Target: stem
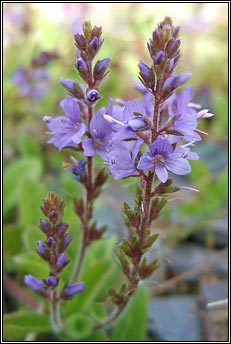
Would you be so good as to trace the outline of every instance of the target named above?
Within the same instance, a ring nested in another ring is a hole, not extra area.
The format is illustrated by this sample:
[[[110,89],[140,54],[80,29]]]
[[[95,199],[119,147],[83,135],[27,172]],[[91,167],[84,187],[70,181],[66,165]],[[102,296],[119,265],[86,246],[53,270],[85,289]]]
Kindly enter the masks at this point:
[[[153,183],[154,175],[153,171],[149,171],[148,178],[146,179],[146,183],[145,188],[143,192],[144,208],[144,213],[142,217],[141,227],[140,228],[140,239],[142,240],[144,238],[147,226],[149,224],[150,210],[150,205],[152,197],[152,187]]]
[[[60,332],[62,329],[62,324],[60,320],[59,308],[58,305],[57,295],[57,291],[56,289],[50,291],[50,319],[53,331],[56,333]]]
[[[90,243],[89,236],[89,224],[92,217],[92,212],[94,199],[93,196],[94,175],[93,158],[91,157],[87,157],[87,179],[85,185],[86,191],[85,212],[81,221],[82,221],[82,233],[83,233],[81,249],[80,253],[76,260],[76,264],[74,266],[73,273],[72,271],[71,281],[72,283],[76,282],[80,273],[86,252],[87,248],[88,247]],[[88,106],[88,128],[93,115],[93,107],[90,103]]]

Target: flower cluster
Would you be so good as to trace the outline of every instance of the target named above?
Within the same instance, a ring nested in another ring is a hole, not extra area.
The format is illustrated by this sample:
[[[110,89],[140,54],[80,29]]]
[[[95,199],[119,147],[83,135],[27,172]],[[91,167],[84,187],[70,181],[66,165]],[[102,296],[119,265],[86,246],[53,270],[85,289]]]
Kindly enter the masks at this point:
[[[62,223],[63,212],[65,205],[64,201],[60,199],[53,193],[49,193],[47,198],[40,207],[47,219],[45,220],[40,220],[40,228],[46,236],[46,240],[37,242],[37,252],[42,259],[49,265],[50,271],[48,278],[41,281],[30,275],[26,275],[24,278],[24,283],[29,287],[41,295],[47,298],[51,298],[51,292],[56,289],[59,283],[59,276],[62,271],[69,262],[68,258],[66,256],[65,252],[71,241],[71,235],[67,230],[69,225],[63,222]],[[66,285],[63,289],[59,297],[56,295],[56,302],[60,299],[67,299],[84,290],[84,283],[82,282]]]
[[[29,67],[23,66],[19,66],[15,72],[12,77],[12,81],[19,87],[19,93],[21,97],[27,97],[33,100],[40,100],[48,93],[49,89],[50,77],[48,73],[44,68],[49,62],[59,57],[55,52],[41,51],[39,55],[32,59],[31,64]]]
[[[134,100],[114,105],[110,99],[107,109],[101,107],[87,123],[86,108],[87,104],[96,102],[100,97],[97,87],[107,73],[109,58],[97,61],[92,71],[90,62],[95,57],[102,44],[101,31],[100,27],[89,28],[89,22],[84,27],[84,34],[78,34],[74,35],[77,48],[77,61],[75,66],[81,77],[90,87],[86,86],[74,81],[62,78],[60,82],[67,90],[71,96],[60,103],[66,115],[54,118],[46,116],[44,119],[50,132],[54,136],[47,142],[54,144],[59,150],[68,147],[80,149],[86,157],[91,157],[97,154],[108,164],[109,171],[113,174],[115,179],[126,178],[130,176],[140,176],[143,171],[153,170],[159,180],[164,183],[168,180],[168,171],[178,175],[188,174],[191,170],[188,160],[198,160],[198,155],[190,150],[190,146],[201,139],[197,129],[198,119],[212,116],[207,110],[198,111],[198,104],[191,103],[192,95],[192,88],[188,87],[180,93],[176,93],[176,89],[190,78],[191,73],[173,74],[180,56],[180,39],[178,39],[179,27],[174,27],[170,18],[166,18],[153,33],[148,43],[148,50],[153,63],[150,67],[141,60],[138,65],[143,94],[143,100]],[[182,139],[188,144],[181,144]]]
[[[98,154],[116,180],[135,176],[140,185],[137,190],[134,209],[124,202],[123,212],[125,223],[129,230],[129,237],[123,240],[118,247],[118,257],[120,261],[122,270],[127,279],[127,283],[123,284],[119,292],[111,289],[109,293],[113,302],[121,311],[136,289],[140,280],[147,278],[155,271],[158,265],[156,260],[148,262],[145,255],[159,235],[150,233],[150,224],[158,217],[166,203],[168,194],[180,190],[173,186],[168,174],[185,175],[191,171],[189,160],[199,160],[198,154],[189,150],[193,144],[201,139],[197,125],[199,119],[212,116],[207,109],[201,110],[200,106],[191,102],[192,96],[192,87],[187,87],[178,93],[177,88],[185,83],[190,77],[191,73],[174,74],[180,55],[179,27],[174,27],[170,18],[166,17],[153,32],[148,44],[148,49],[151,60],[150,66],[142,61],[138,63],[139,73],[139,83],[135,86],[141,91],[142,99],[136,99],[126,102],[120,100],[114,104],[110,98],[107,108],[101,107],[94,114],[94,106],[100,98],[99,86],[108,72],[109,57],[93,63],[94,58],[103,44],[101,27],[96,26],[92,27],[89,21],[83,24],[83,33],[74,35],[77,59],[75,65],[77,72],[84,83],[72,80],[61,78],[60,83],[68,92],[69,96],[60,103],[66,115],[52,118],[47,115],[44,119],[52,137],[48,142],[60,149],[70,148],[83,154],[87,160],[76,161],[72,164],[64,164],[77,180],[84,185],[86,192],[86,199],[77,196],[74,201],[75,211],[80,218],[83,235],[81,259],[74,275],[74,280],[78,276],[86,249],[92,241],[101,237],[106,227],[98,228],[93,220],[93,204],[107,178],[103,168],[97,175],[93,167],[93,157]]]

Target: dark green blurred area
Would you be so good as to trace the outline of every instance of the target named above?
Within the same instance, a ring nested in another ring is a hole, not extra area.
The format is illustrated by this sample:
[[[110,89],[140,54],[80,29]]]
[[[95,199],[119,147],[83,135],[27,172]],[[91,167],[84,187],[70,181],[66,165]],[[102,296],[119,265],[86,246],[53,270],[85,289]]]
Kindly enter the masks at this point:
[[[40,239],[36,229],[41,214],[39,208],[48,191],[54,190],[67,201],[66,219],[73,231],[78,227],[77,219],[72,211],[72,197],[83,190],[62,167],[62,161],[68,161],[72,152],[68,150],[59,153],[53,146],[45,144],[48,138],[46,126],[42,120],[43,116],[54,116],[63,114],[58,104],[67,94],[59,83],[60,77],[75,79],[77,75],[74,66],[76,55],[72,33],[81,31],[82,21],[91,20],[92,24],[102,26],[105,41],[97,58],[111,57],[110,72],[101,89],[102,98],[98,105],[106,106],[110,97],[128,100],[141,97],[132,85],[137,78],[139,59],[149,64],[146,43],[156,25],[166,16],[171,16],[174,25],[181,25],[182,56],[178,68],[179,72],[192,71],[192,79],[187,83],[193,86],[196,101],[216,115],[199,123],[199,129],[208,132],[208,136],[202,134],[203,140],[195,147],[202,160],[192,162],[192,174],[187,178],[176,180],[176,184],[188,186],[199,189],[199,193],[181,191],[170,204],[160,221],[159,229],[163,224],[168,240],[174,242],[188,237],[192,232],[205,230],[208,235],[207,245],[213,245],[212,228],[215,220],[227,217],[227,154],[228,102],[227,74],[228,3],[172,3],[165,4],[143,3],[103,3],[40,3],[22,4],[5,3],[3,7],[4,43],[4,93],[4,129],[3,133],[4,147],[3,153],[4,169],[4,221],[6,233],[4,254],[6,271],[15,271],[17,267],[27,269],[25,265],[17,256],[31,245],[31,250],[35,250],[36,240]],[[13,83],[12,76],[20,65],[29,66],[33,58],[42,51],[54,51],[60,56],[45,67],[51,78],[47,95],[39,101],[20,96],[19,87]],[[130,198],[128,191],[132,191],[135,185],[129,179],[118,183],[112,182],[96,205],[95,214],[99,221],[109,225],[110,234],[123,232],[119,212],[123,201]],[[41,275],[46,271],[40,270]]]

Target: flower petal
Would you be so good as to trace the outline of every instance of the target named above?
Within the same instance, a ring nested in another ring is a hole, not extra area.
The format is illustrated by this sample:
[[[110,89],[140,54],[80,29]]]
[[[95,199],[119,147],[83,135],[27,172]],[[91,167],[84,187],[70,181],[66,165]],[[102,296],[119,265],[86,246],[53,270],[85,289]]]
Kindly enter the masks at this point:
[[[183,175],[187,174],[191,172],[191,168],[189,162],[185,159],[181,158],[177,160],[173,159],[171,157],[167,159],[166,159],[165,163],[168,170],[178,175]]]
[[[154,166],[154,165],[151,153],[147,152],[145,152],[141,157],[139,162],[137,166],[137,169],[142,170],[146,170],[150,168],[153,168]]]
[[[165,166],[157,166],[159,165],[155,166],[155,172],[159,180],[163,183],[165,183],[166,182],[168,178],[168,174],[167,170]]]
[[[95,148],[93,146],[93,140],[89,138],[88,138],[84,140],[83,139],[82,145],[84,152],[82,153],[86,156],[94,156],[96,152],[95,153]]]

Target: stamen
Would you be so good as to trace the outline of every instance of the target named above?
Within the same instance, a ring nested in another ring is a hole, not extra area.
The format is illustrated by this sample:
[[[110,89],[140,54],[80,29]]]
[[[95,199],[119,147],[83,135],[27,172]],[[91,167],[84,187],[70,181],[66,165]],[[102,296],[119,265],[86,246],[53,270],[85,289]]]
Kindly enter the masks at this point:
[[[180,188],[187,189],[191,191],[200,192],[200,190],[193,188],[185,186],[177,186]]]
[[[114,123],[124,126],[126,125],[120,121],[117,120],[111,116],[106,114],[103,115],[105,119],[106,120],[111,123],[113,124]]]
[[[201,130],[197,129],[194,130],[196,131],[203,134],[208,135],[209,135],[209,134]]]

